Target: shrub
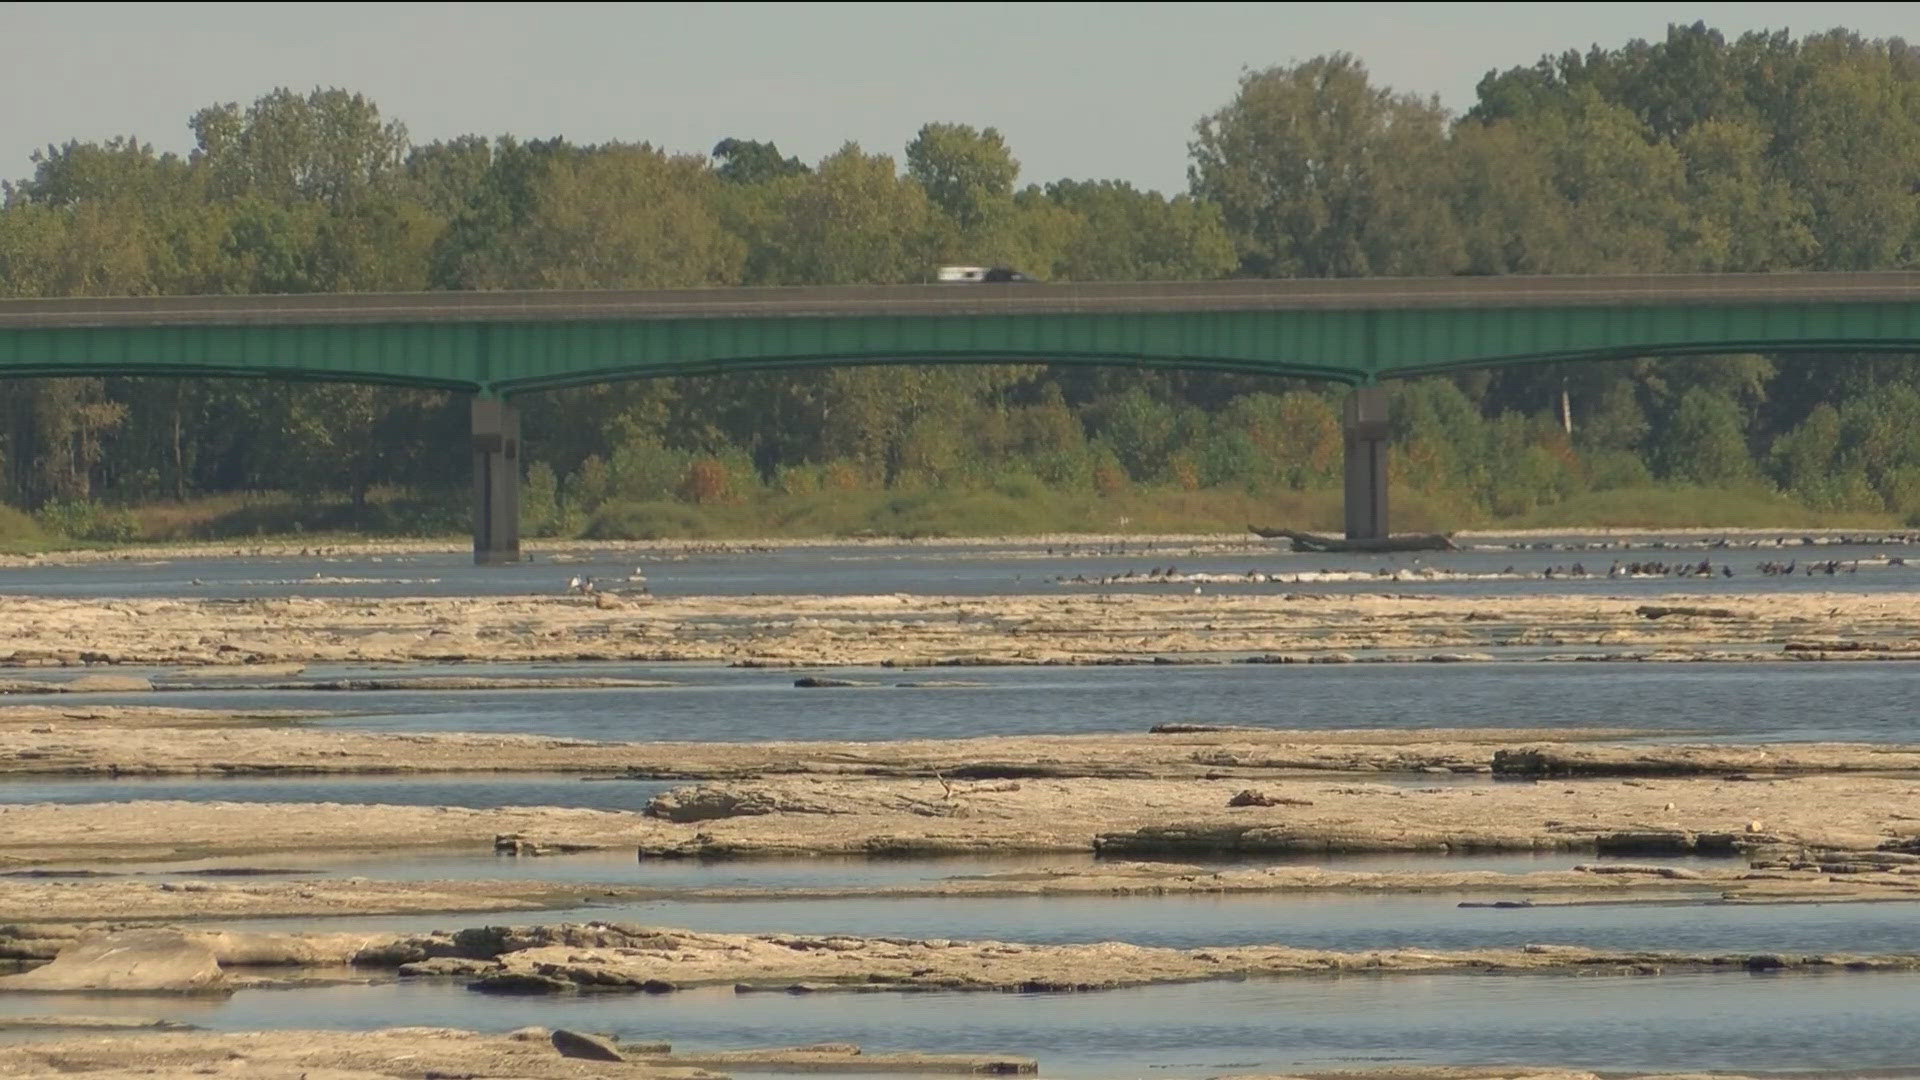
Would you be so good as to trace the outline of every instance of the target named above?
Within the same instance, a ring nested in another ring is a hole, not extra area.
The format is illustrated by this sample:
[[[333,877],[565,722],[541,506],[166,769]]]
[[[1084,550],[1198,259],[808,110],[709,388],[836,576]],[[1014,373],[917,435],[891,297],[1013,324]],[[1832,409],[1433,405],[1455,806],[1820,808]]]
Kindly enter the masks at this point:
[[[553,469],[544,462],[537,462],[529,467],[521,493],[520,512],[522,527],[527,536],[544,537],[558,535],[562,524],[558,494],[558,483]]]
[[[580,533],[583,538],[593,540],[647,540],[704,538],[713,534],[711,523],[700,509],[675,501],[657,500],[646,502],[615,501],[605,504],[589,518]]]
[[[998,494],[1014,500],[1039,500],[1047,498],[1050,493],[1045,483],[1031,474],[1019,471],[1007,471],[996,478],[990,490]]]
[[[821,475],[821,486],[826,489],[845,492],[858,490],[870,485],[868,480],[854,463],[846,459],[837,459],[825,465]]]
[[[780,466],[774,477],[773,486],[775,490],[784,495],[812,495],[820,491],[822,486],[822,477],[820,468],[809,466],[789,466]]]
[[[733,487],[732,480],[724,464],[716,458],[702,456],[689,463],[678,489],[678,495],[682,500],[699,505],[727,504],[738,502],[739,498]]]
[[[564,491],[566,508],[581,513],[592,513],[610,498],[612,479],[607,463],[595,454],[586,458],[568,480]]]
[[[1102,440],[1092,446],[1092,480],[1095,490],[1101,495],[1111,497],[1122,494],[1130,488],[1130,479],[1126,468],[1112,448]]]
[[[655,442],[635,441],[623,445],[613,452],[608,467],[610,477],[609,496],[628,501],[643,502],[673,497],[680,492],[693,461],[693,455],[683,451],[669,449]]]
[[[44,540],[44,530],[30,515],[8,506],[0,505],[0,544],[31,544]]]
[[[137,521],[130,510],[109,508],[92,501],[73,501],[48,504],[39,511],[37,518],[40,525],[47,530],[70,539],[93,542],[121,543],[133,541],[138,533]]]
[[[1645,462],[1637,453],[1621,450],[1596,450],[1587,457],[1589,487],[1596,492],[1618,488],[1649,486],[1653,484],[1653,477]]]

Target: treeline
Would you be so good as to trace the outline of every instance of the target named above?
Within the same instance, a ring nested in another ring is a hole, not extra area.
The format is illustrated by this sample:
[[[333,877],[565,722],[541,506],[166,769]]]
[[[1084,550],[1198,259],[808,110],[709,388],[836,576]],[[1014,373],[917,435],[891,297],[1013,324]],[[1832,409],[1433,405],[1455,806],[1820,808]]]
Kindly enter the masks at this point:
[[[1168,197],[1110,180],[1021,185],[1017,157],[994,129],[929,123],[896,158],[851,144],[815,163],[784,156],[772,143],[725,138],[704,158],[648,146],[468,137],[419,145],[364,97],[340,90],[286,91],[195,113],[191,155],[158,154],[133,138],[49,147],[0,207],[0,295],[23,296],[886,283],[925,281],[944,262],[1010,265],[1047,280],[1169,280],[1229,277],[1834,270],[1911,267],[1920,256],[1920,48],[1848,34],[1723,36],[1701,25],[1671,28],[1665,40],[1566,54],[1486,76],[1467,114],[1454,118],[1433,99],[1380,87],[1345,54],[1246,73],[1231,100],[1196,123],[1188,192]],[[1031,499],[1224,489],[1272,493],[1327,489],[1338,477],[1337,397],[1324,386],[1238,376],[994,365],[844,369],[613,384],[525,398],[531,529],[643,532],[675,506],[735,506],[880,493],[997,491]],[[1664,483],[1779,490],[1813,509],[1920,516],[1920,372],[1909,358],[1729,356],[1545,366],[1409,382],[1397,390],[1395,479],[1458,519],[1519,516],[1602,492]],[[339,499],[365,524],[455,529],[462,511],[464,407],[440,394],[348,386],[115,378],[0,382],[4,499],[71,533],[125,529],[97,506],[257,490]],[[395,522],[373,513],[393,493],[412,493],[426,514]]]

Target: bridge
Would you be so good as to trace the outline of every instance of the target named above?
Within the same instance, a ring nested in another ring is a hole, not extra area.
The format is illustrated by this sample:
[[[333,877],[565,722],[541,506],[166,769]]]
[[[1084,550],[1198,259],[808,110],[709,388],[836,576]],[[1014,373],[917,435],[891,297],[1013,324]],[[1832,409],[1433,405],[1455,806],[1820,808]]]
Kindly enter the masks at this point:
[[[868,287],[0,300],[0,377],[111,375],[221,376],[359,382],[440,389],[473,394],[476,562],[518,561],[519,423],[516,394],[622,379],[845,364],[1007,362],[1132,365],[1318,378],[1352,386],[1345,410],[1347,535],[1360,539],[1387,535],[1385,379],[1522,363],[1741,352],[1920,352],[1920,273],[1893,273],[1225,281],[1197,283],[1055,284],[1027,283]]]

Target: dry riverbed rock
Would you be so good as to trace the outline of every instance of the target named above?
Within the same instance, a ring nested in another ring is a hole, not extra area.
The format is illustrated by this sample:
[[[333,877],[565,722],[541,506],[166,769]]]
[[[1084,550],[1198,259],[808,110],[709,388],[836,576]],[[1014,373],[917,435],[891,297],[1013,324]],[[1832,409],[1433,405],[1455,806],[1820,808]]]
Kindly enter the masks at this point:
[[[1023,775],[1167,777],[1445,769],[1451,772],[1486,772],[1495,750],[1508,747],[1629,738],[1645,733],[1627,729],[1487,729],[1319,730],[1253,729],[1208,733],[996,736],[875,742],[826,741],[630,743],[535,735],[448,733],[393,733],[305,730],[268,723],[291,717],[212,713],[169,720],[143,714],[118,722],[120,707],[86,706],[86,724],[61,724],[55,732],[9,730],[8,707],[0,706],[0,774],[160,775],[206,773],[225,775],[544,771],[677,779],[731,778],[799,774],[977,778]],[[1870,759],[1889,769],[1891,747],[1811,744],[1782,751],[1809,765]],[[20,724],[60,721],[67,714],[42,710],[24,717]],[[1920,768],[1920,751],[1907,747],[1915,768]],[[196,730],[219,724],[228,730]]]
[[[190,993],[224,992],[227,988],[225,973],[210,943],[176,930],[159,929],[133,931],[82,939],[62,950],[51,962],[30,971],[0,978],[0,992],[83,992]]]
[[[1001,1054],[924,1054],[910,1051],[869,1053],[851,1043],[674,1054],[665,1042],[612,1043],[624,1060],[566,1057],[555,1049],[557,1034],[536,1027],[501,1035],[437,1028],[394,1028],[366,1031],[287,1031],[224,1033],[168,1030],[162,1025],[133,1034],[114,1034],[114,1028],[136,1026],[102,1023],[63,1033],[49,1027],[44,1037],[0,1043],[0,1076],[64,1075],[112,1080],[230,1077],[248,1080],[407,1080],[492,1077],[543,1080],[620,1077],[629,1080],[724,1080],[730,1070],[758,1073],[831,1073],[1028,1075],[1038,1071],[1033,1059]]]
[[[1456,951],[1396,950],[1341,952],[1270,945],[1181,950],[1116,943],[1057,945],[778,934],[719,934],[618,923],[489,928],[397,940],[393,954],[455,955],[494,962],[469,987],[487,993],[544,994],[574,991],[667,993],[684,987],[731,984],[740,990],[801,988],[815,990],[933,989],[988,991],[1085,991],[1151,984],[1227,978],[1300,976],[1333,973],[1536,973],[1576,971],[1627,975],[1705,969],[1895,971],[1920,969],[1920,956],[1732,955],[1608,951],[1569,946],[1530,945],[1524,948]]]
[[[1730,858],[1724,867],[1694,869],[1658,864],[1595,863],[1519,874],[1450,869],[1386,872],[1344,870],[1336,866],[1289,865],[1211,869],[1170,862],[1133,863],[1117,860],[1054,868],[1045,867],[889,884],[755,888],[732,886],[662,890],[614,882],[599,884],[501,880],[464,882],[320,880],[265,882],[208,882],[208,891],[188,894],[159,891],[137,877],[78,880],[0,879],[0,919],[74,920],[197,919],[213,912],[249,917],[428,912],[532,911],[631,900],[731,901],[735,900],[1136,896],[1308,893],[1426,893],[1498,898],[1529,897],[1536,902],[1658,900],[1690,896],[1751,902],[1782,900],[1861,901],[1920,898],[1920,856],[1895,851],[1793,850],[1753,862]],[[0,924],[0,960],[48,960],[90,929],[75,923],[31,921]]]
[[[0,977],[0,992],[38,992],[61,991],[170,993],[223,992],[231,987],[230,968],[285,968],[347,965],[366,955],[383,955],[395,935],[362,933],[330,934],[265,933],[168,927],[80,927],[50,923],[42,927],[28,925],[0,926],[0,946],[19,960],[41,959],[52,946],[49,962],[20,974]],[[8,933],[39,935],[11,938]]]
[[[1278,805],[1227,806],[1244,782],[1233,777],[1172,779],[1081,778],[962,784],[942,777],[720,781],[661,797],[657,813],[686,816],[679,821],[636,813],[547,807],[472,809],[446,807],[165,802],[0,806],[0,866],[271,854],[281,860],[302,852],[491,851],[503,833],[532,850],[623,848],[646,858],[1085,853],[1172,856],[1385,852],[1592,851],[1621,855],[1746,854],[1781,848],[1898,851],[1920,846],[1920,821],[1908,813],[1915,782],[1897,777],[1834,775],[1747,781],[1667,778],[1425,786],[1348,780],[1272,780],[1259,789]]]
[[[251,1080],[418,1080],[422,1077],[511,1077],[526,1080],[578,1080],[589,1077],[618,1077],[644,1080],[723,1080],[725,1075],[675,1062],[664,1043],[634,1046],[644,1056],[623,1065],[564,1058],[544,1038],[534,1043],[505,1036],[436,1028],[393,1028],[373,1031],[168,1032],[160,1031],[124,1035],[72,1034],[0,1045],[0,1076],[41,1076],[50,1074],[118,1080],[145,1077],[169,1080],[212,1076]]]
[[[1920,640],[1920,614],[1896,595],[1864,593],[1769,593],[1726,598],[1709,613],[1647,618],[1640,609],[1694,611],[1685,596],[1658,600],[1572,594],[1487,597],[1369,593],[1208,595],[1120,593],[1096,596],[1051,593],[993,598],[926,596],[804,596],[662,597],[643,605],[603,609],[590,596],[388,597],[376,605],[352,598],[264,597],[245,600],[9,598],[13,631],[0,647],[0,665],[120,663],[174,666],[359,662],[705,660],[768,666],[897,666],[1204,661],[1261,655],[1420,660],[1491,657],[1511,645],[1561,646],[1568,654],[1687,659],[1705,655],[1730,661],[1784,655],[1788,643],[1818,643],[1791,655],[1832,660],[1911,652]]]

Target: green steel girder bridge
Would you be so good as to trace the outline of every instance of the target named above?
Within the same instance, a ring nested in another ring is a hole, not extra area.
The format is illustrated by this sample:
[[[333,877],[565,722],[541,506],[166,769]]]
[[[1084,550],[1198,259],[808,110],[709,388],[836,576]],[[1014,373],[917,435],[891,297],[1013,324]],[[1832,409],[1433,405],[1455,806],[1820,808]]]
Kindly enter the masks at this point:
[[[476,562],[518,560],[518,423],[515,394],[622,379],[846,364],[1008,362],[1120,364],[1318,378],[1347,384],[1347,533],[1354,538],[1387,535],[1385,379],[1522,363],[1741,352],[1920,352],[1920,273],[1297,280],[1052,285],[1028,283],[869,287],[0,300],[0,377],[111,375],[221,376],[359,382],[449,390],[473,394]]]

